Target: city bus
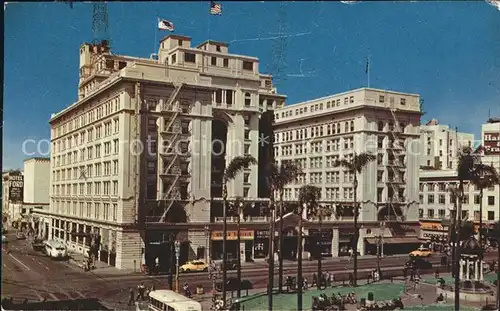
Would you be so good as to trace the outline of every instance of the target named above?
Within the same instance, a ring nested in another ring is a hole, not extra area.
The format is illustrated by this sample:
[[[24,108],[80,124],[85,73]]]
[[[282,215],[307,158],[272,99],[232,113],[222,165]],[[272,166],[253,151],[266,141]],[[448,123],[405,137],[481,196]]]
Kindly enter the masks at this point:
[[[149,310],[156,311],[203,311],[200,303],[196,301],[185,296],[170,290],[154,290],[149,293]]]
[[[45,253],[50,257],[56,259],[64,259],[68,256],[67,251],[66,245],[60,242],[52,240],[50,240],[45,242]]]

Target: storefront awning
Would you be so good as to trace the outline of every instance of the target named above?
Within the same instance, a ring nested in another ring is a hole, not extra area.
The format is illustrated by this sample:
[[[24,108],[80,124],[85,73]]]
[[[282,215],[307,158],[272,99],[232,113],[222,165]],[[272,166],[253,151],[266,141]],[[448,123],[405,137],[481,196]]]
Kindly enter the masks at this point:
[[[422,242],[416,237],[384,237],[383,239],[383,243],[386,244],[421,244]],[[366,238],[366,241],[371,244],[377,244],[378,240],[378,238]]]

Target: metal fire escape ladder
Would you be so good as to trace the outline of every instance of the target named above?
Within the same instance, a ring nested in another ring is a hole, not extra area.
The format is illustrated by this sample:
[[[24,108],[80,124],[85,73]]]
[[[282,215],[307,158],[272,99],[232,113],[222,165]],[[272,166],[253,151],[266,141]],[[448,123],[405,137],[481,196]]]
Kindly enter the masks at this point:
[[[181,108],[179,104],[174,103],[183,85],[184,84],[174,82],[173,84],[175,88],[173,92],[164,106],[164,110],[172,113],[165,127],[166,132],[173,135],[169,138],[169,143],[165,150],[162,151],[164,155],[163,160],[165,165],[166,161],[170,161],[164,170],[164,174],[168,174],[168,178],[170,185],[167,191],[162,194],[161,200],[167,202],[163,213],[159,221],[160,223],[164,222],[173,204],[180,199],[177,182],[180,176],[180,170],[177,165],[178,151],[173,147],[176,145],[179,134],[179,127],[174,124],[177,120],[178,116],[181,111]]]
[[[399,195],[399,183],[402,182],[401,177],[401,173],[399,159],[400,154],[406,149],[400,143],[400,138],[401,130],[396,113],[397,109],[390,107],[390,111],[394,121],[394,128],[390,130],[393,139],[393,143],[390,147],[391,152],[393,153],[394,157],[393,163],[389,163],[389,167],[393,173],[393,180],[388,180],[393,192],[392,200],[390,202],[390,207],[396,217],[397,221],[402,221],[403,217],[398,214],[395,209],[394,204],[395,203],[399,206],[402,202]],[[406,215],[403,216],[406,217]]]

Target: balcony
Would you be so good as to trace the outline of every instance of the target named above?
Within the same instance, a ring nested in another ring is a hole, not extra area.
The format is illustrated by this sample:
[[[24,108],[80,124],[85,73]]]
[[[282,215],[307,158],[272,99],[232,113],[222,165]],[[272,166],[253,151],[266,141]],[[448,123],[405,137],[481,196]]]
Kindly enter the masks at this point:
[[[241,218],[240,222],[243,223],[264,223],[269,222],[270,217],[264,216],[245,216]],[[235,216],[230,216],[232,217],[226,217],[226,221],[229,223],[237,223],[239,217]],[[223,217],[215,217],[214,221],[217,223],[221,223],[225,220],[224,219]]]

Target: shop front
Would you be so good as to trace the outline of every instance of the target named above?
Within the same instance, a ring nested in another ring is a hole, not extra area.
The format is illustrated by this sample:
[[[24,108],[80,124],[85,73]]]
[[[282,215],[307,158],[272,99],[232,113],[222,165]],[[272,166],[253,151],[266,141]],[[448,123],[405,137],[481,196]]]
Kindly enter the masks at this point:
[[[269,230],[256,230],[255,232],[253,256],[253,259],[265,259],[268,253],[269,249]]]
[[[444,226],[439,222],[420,222],[420,233],[419,238],[424,241],[429,242],[431,242],[435,240],[443,240],[443,239],[447,240],[448,238],[448,234],[449,228],[448,226]]]
[[[354,244],[354,239],[355,233],[354,229],[348,228],[341,228],[343,229],[339,229],[339,233],[338,248],[339,251],[338,256],[341,257],[350,256],[350,252],[349,251],[352,247]]]
[[[333,229],[322,229],[321,231],[318,229],[308,229],[308,236],[306,239],[304,249],[306,252],[310,252],[315,258],[320,251],[322,257],[332,257],[332,247]]]
[[[242,260],[247,261],[251,260],[251,253],[253,252],[255,231],[253,230],[240,230],[240,246],[237,242],[238,238],[238,231],[234,230],[228,230],[226,237],[226,255],[228,259],[237,258],[238,251],[240,251]],[[212,231],[211,238],[212,260],[219,260],[223,259],[223,231]],[[249,254],[250,258],[246,258]]]

